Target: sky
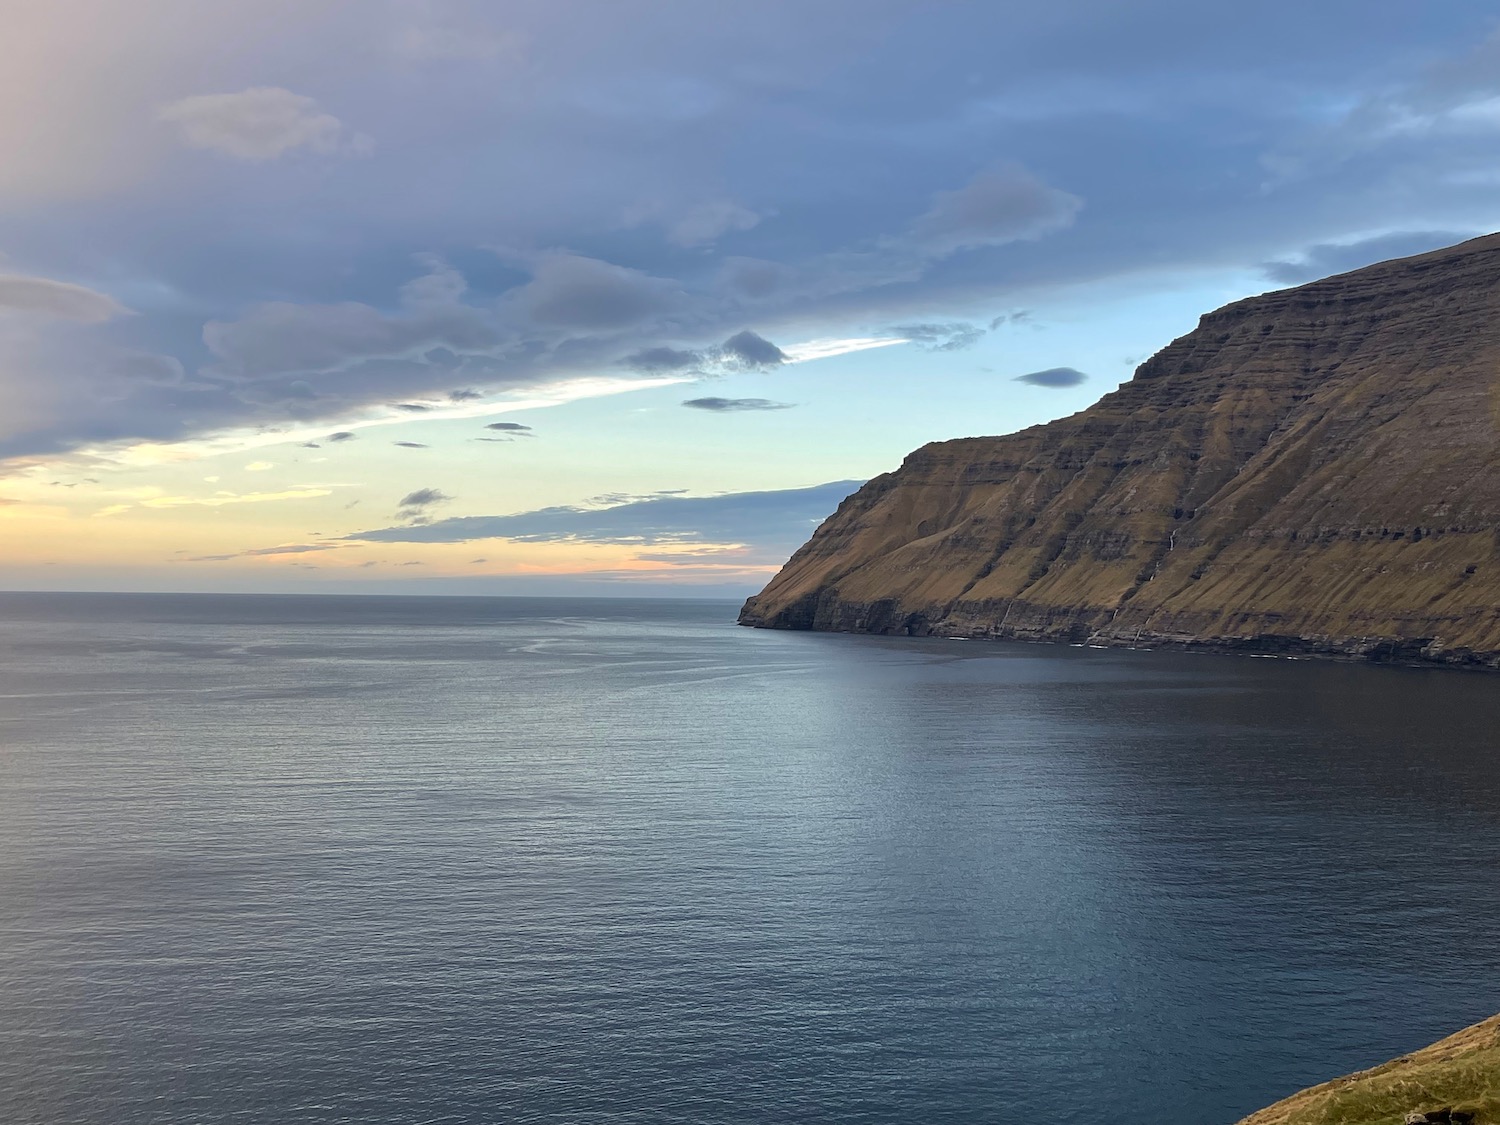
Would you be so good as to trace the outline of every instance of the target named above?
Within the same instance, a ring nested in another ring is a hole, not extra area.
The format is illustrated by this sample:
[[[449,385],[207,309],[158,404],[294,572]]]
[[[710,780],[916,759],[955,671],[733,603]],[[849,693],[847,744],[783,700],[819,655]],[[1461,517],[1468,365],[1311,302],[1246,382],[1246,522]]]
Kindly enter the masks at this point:
[[[0,37],[0,589],[742,595],[757,590],[846,494],[928,441],[1011,431],[1078,411],[1129,377],[1137,364],[1226,301],[1500,229],[1500,18],[1487,3],[1338,0],[1222,5],[1193,0],[801,0],[712,5],[676,0],[3,0],[7,35]]]

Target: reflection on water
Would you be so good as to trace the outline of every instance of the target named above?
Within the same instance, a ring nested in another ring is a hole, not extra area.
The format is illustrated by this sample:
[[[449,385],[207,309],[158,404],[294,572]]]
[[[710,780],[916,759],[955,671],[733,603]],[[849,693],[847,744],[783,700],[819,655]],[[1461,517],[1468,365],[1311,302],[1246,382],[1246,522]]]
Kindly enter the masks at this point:
[[[1299,1086],[1391,1056],[1500,1009],[1499,677],[1192,655],[759,632],[732,627],[732,605],[503,599],[0,596],[0,1120],[26,1125],[256,1122],[1020,1122],[1049,1116],[1119,1125],[1224,1123]]]

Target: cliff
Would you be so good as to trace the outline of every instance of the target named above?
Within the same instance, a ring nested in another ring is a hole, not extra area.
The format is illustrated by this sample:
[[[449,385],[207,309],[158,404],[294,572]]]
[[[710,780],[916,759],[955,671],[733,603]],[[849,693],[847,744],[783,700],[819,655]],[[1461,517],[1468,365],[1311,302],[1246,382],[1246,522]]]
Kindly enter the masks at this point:
[[[1399,1125],[1434,1122],[1443,1125],[1492,1125],[1500,1120],[1500,1015],[1471,1027],[1422,1050],[1377,1067],[1305,1090],[1242,1120],[1238,1125]]]
[[[968,438],[926,445],[849,497],[740,615],[741,624],[797,629],[1052,640],[1143,646],[1164,644],[1500,665],[1500,234],[1238,302],[1204,316],[1197,328],[1140,365],[1131,380],[1079,414],[1002,437]]]

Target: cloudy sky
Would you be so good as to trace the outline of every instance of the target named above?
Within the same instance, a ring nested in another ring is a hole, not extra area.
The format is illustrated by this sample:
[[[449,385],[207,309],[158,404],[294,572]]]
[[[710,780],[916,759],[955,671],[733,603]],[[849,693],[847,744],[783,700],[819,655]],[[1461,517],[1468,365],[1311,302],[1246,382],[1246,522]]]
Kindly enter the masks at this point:
[[[1012,0],[1008,3],[806,0],[707,5],[683,0],[7,0],[0,46],[0,588],[742,593],[757,588],[844,494],[927,440],[1011,430],[1078,410],[1129,376],[1134,365],[1224,301],[1500,228],[1500,25],[1491,5],[1453,1],[1330,0],[1223,5],[1194,0]]]

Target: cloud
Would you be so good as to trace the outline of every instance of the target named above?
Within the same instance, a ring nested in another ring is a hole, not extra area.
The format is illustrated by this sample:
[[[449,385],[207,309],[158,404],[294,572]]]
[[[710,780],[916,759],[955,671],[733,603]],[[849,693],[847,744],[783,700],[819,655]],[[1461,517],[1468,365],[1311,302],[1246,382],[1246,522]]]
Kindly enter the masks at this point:
[[[438,489],[429,487],[419,489],[407,494],[399,501],[398,508],[403,509],[423,509],[438,504],[449,502],[454,498]]]
[[[914,239],[931,254],[946,255],[957,251],[1035,239],[1071,225],[1084,202],[1079,197],[1049,186],[1020,165],[1008,165],[982,172],[957,190],[938,192],[931,207],[913,226]]]
[[[523,434],[532,432],[532,427],[523,424],[512,422],[496,422],[487,424],[485,428],[489,430],[507,433]]]
[[[770,297],[789,283],[793,271],[783,264],[768,260],[742,257],[730,257],[725,259],[720,275],[724,284],[738,296],[754,300]]]
[[[647,348],[626,357],[620,361],[622,365],[647,374],[693,373],[699,375],[713,375],[747,372],[766,372],[789,362],[790,357],[781,348],[749,329],[734,334],[718,346],[697,350],[686,350],[663,346]]]
[[[270,557],[321,552],[350,548],[351,544],[340,542],[325,542],[310,544],[291,544],[246,550],[232,553],[189,557],[181,561],[190,562],[209,562],[228,561],[241,558]]]
[[[398,447],[414,449],[425,449],[430,447],[427,444],[404,440],[391,443]]]
[[[985,329],[963,322],[947,323],[929,323],[911,324],[894,327],[891,331],[904,337],[925,350],[943,352],[967,349],[978,343],[985,336]]]
[[[708,245],[730,232],[751,230],[762,220],[759,214],[731,200],[724,199],[701,204],[688,212],[670,227],[667,233],[668,241],[678,246],[690,248]]]
[[[1366,162],[1384,149],[1392,152],[1399,163],[1410,161],[1418,150],[1445,156],[1492,149],[1496,134],[1500,132],[1500,31],[1494,31],[1467,52],[1431,61],[1407,82],[1384,84],[1376,91],[1342,103],[1337,113],[1320,115],[1311,124],[1281,139],[1264,155],[1262,163],[1274,175],[1272,187],[1281,188],[1301,178],[1332,173],[1345,164]],[[1486,158],[1485,165],[1492,170],[1493,162]]]
[[[742,370],[768,370],[787,362],[787,355],[779,347],[755,333],[747,329],[733,335],[722,344],[719,350],[720,363]]]
[[[237,93],[193,95],[160,107],[158,118],[176,127],[183,142],[192,147],[219,152],[243,161],[256,162],[272,160],[299,147],[326,154],[342,151],[359,151],[368,147],[368,139],[348,136],[339,119],[321,110],[315,100],[279,87],[254,87]]]
[[[1055,389],[1074,387],[1088,380],[1088,376],[1082,372],[1068,367],[1058,367],[1028,373],[1015,377],[1015,381],[1023,382],[1034,386]]]
[[[761,398],[738,398],[704,397],[682,401],[682,406],[712,412],[767,411],[789,409],[796,404],[773,401]]]
[[[478,390],[471,389],[458,389],[450,391],[447,396],[450,402],[458,403],[481,400],[484,396]]]
[[[235,321],[209,321],[202,330],[203,342],[217,359],[220,373],[253,378],[347,370],[360,360],[410,358],[440,346],[466,352],[491,348],[502,339],[495,324],[481,311],[459,303],[419,305],[391,315],[363,303],[309,304],[270,302],[255,306]]]
[[[708,360],[703,352],[672,348],[663,345],[644,349],[621,360],[622,365],[649,374],[675,373],[694,370],[707,364]]]
[[[430,405],[418,403],[398,403],[395,408],[402,411],[412,413],[420,413],[427,412],[434,408]]]
[[[377,529],[346,537],[350,540],[377,542],[465,542],[488,539],[503,539],[521,542],[577,542],[652,546],[668,544],[747,544],[773,560],[787,558],[860,482],[840,481],[802,489],[728,494],[710,497],[659,495],[602,508],[552,507],[508,515],[457,517],[422,525]]]
[[[1019,309],[1013,311],[1002,313],[992,318],[987,326],[990,331],[994,331],[1008,324],[1013,325],[1035,325],[1035,320],[1030,310]]]
[[[156,509],[166,509],[197,506],[209,507],[318,498],[332,494],[332,490],[325,488],[300,488],[274,492],[262,492],[243,494],[224,492],[206,497],[168,496],[151,497],[140,501],[141,506]]]
[[[339,443],[357,439],[357,434],[350,431],[339,431],[329,434],[326,440],[331,443]]]
[[[40,316],[87,323],[103,322],[128,311],[111,297],[82,286],[41,278],[0,274],[0,310],[6,309]]]
[[[1266,276],[1273,281],[1293,285],[1357,269],[1376,262],[1418,254],[1462,241],[1474,234],[1448,231],[1393,232],[1352,242],[1316,244],[1305,249],[1294,259],[1267,262],[1261,267]]]
[[[597,330],[623,329],[668,311],[683,299],[677,282],[593,258],[564,253],[550,253],[536,260],[531,281],[514,292],[510,300],[535,324],[570,329]]]
[[[26,296],[61,318],[0,314],[0,457],[21,458],[238,432],[353,430],[399,402],[441,402],[452,388],[538,393],[612,369],[620,384],[714,372],[699,357],[747,325],[797,359],[792,341],[870,334],[873,326],[985,322],[978,313],[1043,302],[1050,323],[1083,325],[1082,307],[1163,294],[1162,323],[1250,289],[1259,262],[1290,280],[1302,247],[1345,245],[1384,230],[1469,230],[1493,223],[1500,166],[1500,42],[1474,4],[1429,5],[1419,23],[1356,19],[1354,2],[1217,6],[1188,22],[1177,4],[1145,4],[1124,21],[1105,0],[1077,0],[1066,37],[1055,34],[1055,4],[920,7],[912,1],[741,6],[702,21],[678,0],[643,8],[583,0],[576,7],[417,0],[374,5],[80,0],[81,5],[31,3],[16,35],[0,36],[0,241],[11,256],[0,272],[77,280],[137,311],[128,321],[100,302],[59,303],[57,291]],[[916,376],[870,364],[871,400],[898,404]],[[1308,174],[1265,191],[1264,159],[1289,150],[1306,158]],[[358,148],[350,130],[379,124],[379,148],[358,162],[327,158]],[[660,200],[632,226],[621,222],[622,203]],[[1079,328],[1086,351],[1106,321]],[[718,245],[735,255],[683,252]]]

